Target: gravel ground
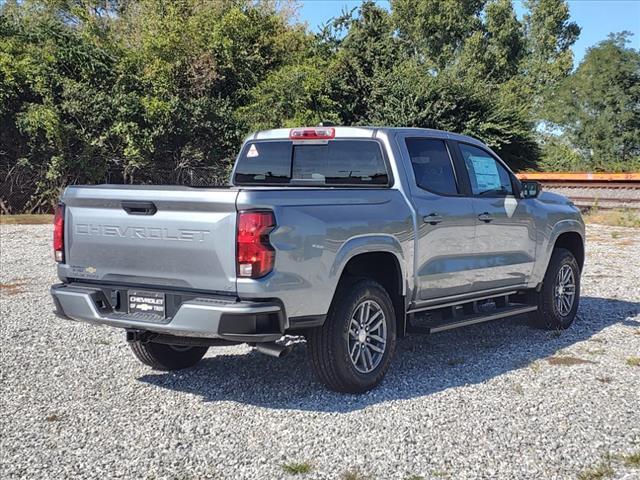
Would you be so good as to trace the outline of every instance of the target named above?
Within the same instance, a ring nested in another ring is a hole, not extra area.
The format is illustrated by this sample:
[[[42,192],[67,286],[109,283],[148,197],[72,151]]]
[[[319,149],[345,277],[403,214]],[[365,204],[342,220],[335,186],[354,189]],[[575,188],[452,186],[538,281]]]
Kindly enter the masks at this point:
[[[560,333],[532,330],[521,317],[439,334],[402,339],[387,378],[379,388],[360,397],[330,393],[312,379],[303,344],[282,360],[264,356],[244,346],[212,349],[198,367],[179,373],[157,373],[137,363],[119,331],[56,319],[46,289],[56,280],[50,250],[50,226],[3,226],[1,233],[1,385],[1,478],[12,478],[265,478],[503,478],[508,479],[571,478],[612,469],[614,478],[640,478],[640,467],[625,465],[624,455],[640,452],[640,368],[626,363],[630,356],[640,356],[640,230],[589,226],[588,260],[583,279],[583,297],[577,321],[569,331]],[[282,467],[293,462],[309,462],[312,472],[294,477]]]

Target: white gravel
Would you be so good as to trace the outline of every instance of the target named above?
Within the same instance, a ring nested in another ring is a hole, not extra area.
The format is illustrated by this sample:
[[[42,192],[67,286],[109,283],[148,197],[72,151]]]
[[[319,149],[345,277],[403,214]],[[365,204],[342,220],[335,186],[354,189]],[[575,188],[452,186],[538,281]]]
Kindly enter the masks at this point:
[[[60,320],[53,315],[47,288],[56,281],[50,249],[50,226],[2,226],[1,237],[1,429],[0,478],[150,478],[193,479],[346,478],[345,471],[359,472],[363,478],[492,478],[511,479],[576,478],[580,473],[610,462],[615,478],[640,478],[640,468],[626,466],[621,456],[640,451],[640,367],[627,365],[626,358],[640,355],[640,230],[590,226],[587,264],[583,279],[583,296],[578,319],[571,329],[560,334],[530,329],[522,317],[429,336],[413,336],[400,341],[397,355],[384,383],[377,389],[360,397],[328,392],[312,378],[302,345],[282,360],[264,356],[242,346],[212,349],[198,367],[179,373],[158,373],[139,364],[128,349],[121,331]],[[311,462],[312,472],[294,477],[281,467],[290,462]],[[572,366],[549,363],[550,356],[586,361]]]

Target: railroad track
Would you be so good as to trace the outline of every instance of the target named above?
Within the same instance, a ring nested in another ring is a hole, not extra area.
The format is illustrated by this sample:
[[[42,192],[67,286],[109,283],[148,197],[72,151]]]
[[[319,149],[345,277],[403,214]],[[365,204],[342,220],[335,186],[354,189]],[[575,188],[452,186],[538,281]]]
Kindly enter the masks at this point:
[[[568,197],[580,208],[586,209],[596,207],[606,209],[622,208],[635,209],[640,209],[640,173],[619,174],[557,173],[522,173],[517,175],[521,179],[537,180],[543,184],[543,190],[558,193]]]

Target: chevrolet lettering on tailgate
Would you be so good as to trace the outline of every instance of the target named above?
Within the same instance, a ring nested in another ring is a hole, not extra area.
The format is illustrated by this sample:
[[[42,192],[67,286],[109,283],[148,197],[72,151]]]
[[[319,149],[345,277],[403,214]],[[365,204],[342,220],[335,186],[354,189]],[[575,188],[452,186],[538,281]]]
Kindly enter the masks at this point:
[[[178,229],[153,227],[135,226],[128,226],[124,227],[116,225],[88,224],[76,224],[75,233],[78,235],[88,235],[127,238],[133,238],[153,240],[164,240],[193,241],[200,242],[204,241],[206,235],[212,233],[208,230]]]

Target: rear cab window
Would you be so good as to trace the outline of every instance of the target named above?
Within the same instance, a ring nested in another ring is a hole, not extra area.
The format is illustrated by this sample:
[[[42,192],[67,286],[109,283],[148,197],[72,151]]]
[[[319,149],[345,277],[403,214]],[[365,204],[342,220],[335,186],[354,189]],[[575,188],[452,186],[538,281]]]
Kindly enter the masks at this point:
[[[234,178],[234,185],[281,185],[286,184],[298,186],[364,186],[375,187],[388,186],[390,177],[380,144],[374,140],[331,139],[326,141],[298,142],[287,140],[263,141],[252,141],[245,144],[237,162]]]

